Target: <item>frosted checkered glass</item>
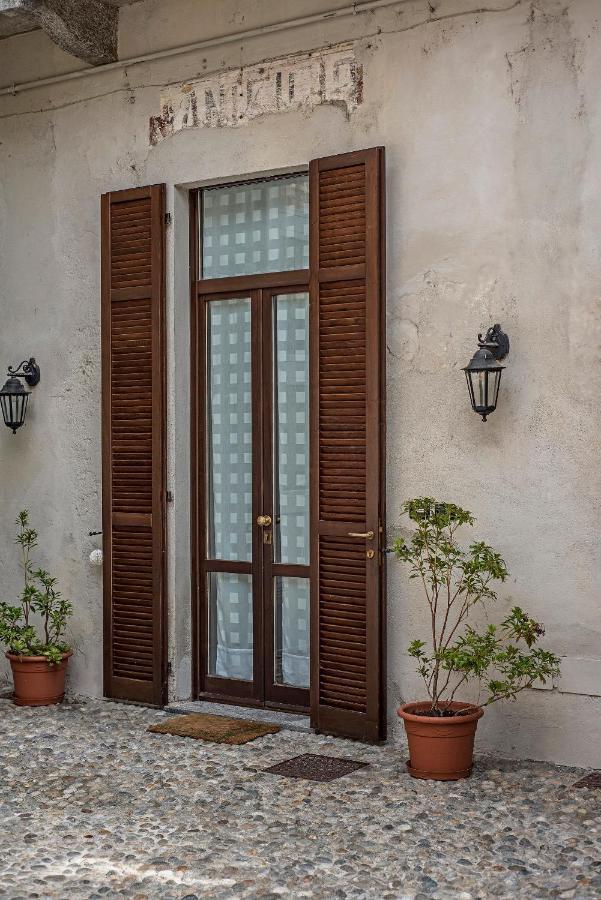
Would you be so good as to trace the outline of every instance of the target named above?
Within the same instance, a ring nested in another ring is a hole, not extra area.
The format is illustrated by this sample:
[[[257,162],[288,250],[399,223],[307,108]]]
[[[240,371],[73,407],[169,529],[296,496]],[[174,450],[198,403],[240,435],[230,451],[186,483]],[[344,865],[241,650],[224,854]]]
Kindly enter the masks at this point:
[[[249,681],[253,680],[253,620],[252,579],[250,575],[246,575],[212,572],[209,577],[209,674],[218,677]]]
[[[207,495],[208,557],[217,559],[250,561],[252,557],[252,419],[251,396],[251,302],[249,298],[211,301],[208,305],[207,336],[208,359],[207,366],[207,448],[208,458]]]
[[[309,298],[307,292],[274,296],[273,307],[274,337],[274,428],[274,562],[309,565]]]
[[[202,193],[201,216],[202,247],[200,264],[203,279],[302,269],[308,268],[309,202],[308,175],[302,174],[246,184],[204,189]]]
[[[275,622],[275,683],[307,688],[310,684],[309,621],[309,580],[304,578],[281,576],[274,579],[276,617]]]

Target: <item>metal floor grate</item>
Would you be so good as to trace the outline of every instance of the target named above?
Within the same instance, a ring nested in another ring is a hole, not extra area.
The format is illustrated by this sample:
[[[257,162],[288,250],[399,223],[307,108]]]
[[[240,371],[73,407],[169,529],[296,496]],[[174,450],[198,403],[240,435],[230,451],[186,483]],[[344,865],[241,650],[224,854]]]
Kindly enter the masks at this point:
[[[341,758],[311,754],[304,754],[264,769],[265,772],[292,778],[300,778],[320,782],[328,782],[351,773],[368,765],[364,762]]]

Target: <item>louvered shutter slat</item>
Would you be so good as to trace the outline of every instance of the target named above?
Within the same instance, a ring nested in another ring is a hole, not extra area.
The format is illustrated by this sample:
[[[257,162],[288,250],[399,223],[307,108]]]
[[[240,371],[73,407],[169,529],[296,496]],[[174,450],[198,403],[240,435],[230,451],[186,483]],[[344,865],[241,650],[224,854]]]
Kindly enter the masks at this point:
[[[102,204],[103,463],[104,617],[105,696],[161,705],[165,702],[164,557],[164,418],[164,185],[105,194]]]
[[[377,149],[312,161],[310,168],[310,252],[313,490],[312,495],[312,548],[314,567],[312,590],[312,652],[311,707],[313,724],[319,731],[376,741],[385,736],[382,666],[383,581],[377,543],[384,514],[383,479],[383,434],[382,323],[384,266],[383,251],[383,150]],[[363,533],[372,530],[374,541],[349,536],[349,532]],[[376,552],[371,560],[367,555],[368,549]]]

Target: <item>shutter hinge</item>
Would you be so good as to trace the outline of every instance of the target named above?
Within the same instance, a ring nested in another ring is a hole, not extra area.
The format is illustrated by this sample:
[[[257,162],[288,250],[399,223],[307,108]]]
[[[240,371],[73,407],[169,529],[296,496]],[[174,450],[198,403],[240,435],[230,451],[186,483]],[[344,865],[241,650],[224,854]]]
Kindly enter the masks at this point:
[[[164,222],[166,226],[170,226],[172,223],[172,215],[170,212],[166,212],[164,216]]]
[[[174,500],[174,496],[172,491],[167,489],[166,494],[166,501],[171,504]]]
[[[167,677],[171,677],[173,673],[173,667],[172,662],[170,659],[167,664]]]

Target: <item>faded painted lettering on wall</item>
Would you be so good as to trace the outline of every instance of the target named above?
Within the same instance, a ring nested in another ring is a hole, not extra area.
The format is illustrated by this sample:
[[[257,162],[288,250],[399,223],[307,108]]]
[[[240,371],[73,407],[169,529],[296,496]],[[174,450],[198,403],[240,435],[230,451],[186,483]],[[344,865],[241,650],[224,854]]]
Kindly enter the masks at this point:
[[[150,119],[150,141],[153,145],[183,129],[197,127],[238,127],[262,115],[302,108],[310,109],[322,104],[336,104],[341,106],[348,116],[362,101],[362,66],[356,59],[353,44],[344,44],[220,73],[189,83],[167,89],[161,97],[161,114]]]

